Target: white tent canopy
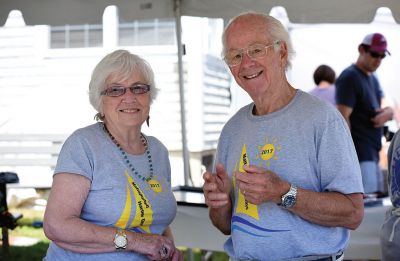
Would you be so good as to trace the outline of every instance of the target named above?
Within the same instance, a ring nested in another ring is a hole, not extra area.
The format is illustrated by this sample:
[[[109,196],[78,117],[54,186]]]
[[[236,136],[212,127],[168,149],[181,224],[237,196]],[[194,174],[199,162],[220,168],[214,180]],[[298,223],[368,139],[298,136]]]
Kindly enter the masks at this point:
[[[253,10],[269,13],[274,6],[281,6],[285,8],[292,23],[370,23],[379,7],[388,7],[392,11],[395,22],[400,23],[400,1],[396,0],[307,0],[194,0],[0,0],[0,25],[4,24],[11,10],[20,10],[23,14],[26,24],[48,24],[53,25],[76,24],[95,23],[100,21],[105,8],[110,5],[118,6],[120,18],[126,20],[173,17],[178,15],[208,17],[230,18],[241,12]]]
[[[49,25],[82,24],[92,24],[101,23],[104,11],[107,6],[113,5],[117,7],[120,19],[127,21],[146,19],[175,17],[176,21],[178,63],[182,133],[182,146],[184,167],[185,185],[187,184],[190,171],[186,137],[183,78],[182,70],[181,16],[192,16],[222,18],[228,19],[242,12],[253,10],[269,14],[274,7],[279,6],[285,8],[290,23],[368,23],[373,20],[379,7],[386,7],[390,9],[396,22],[400,23],[400,0],[394,0],[285,0],[0,0],[0,26],[4,25],[11,11],[18,10],[22,12],[26,25],[33,25],[45,24]]]

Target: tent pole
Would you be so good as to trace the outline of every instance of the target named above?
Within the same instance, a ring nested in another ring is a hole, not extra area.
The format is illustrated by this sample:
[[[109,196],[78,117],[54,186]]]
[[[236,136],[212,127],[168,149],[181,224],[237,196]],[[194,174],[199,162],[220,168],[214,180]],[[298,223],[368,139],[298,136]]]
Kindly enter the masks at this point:
[[[181,28],[182,30],[181,23],[181,17],[180,0],[174,0],[174,8],[176,24],[177,49],[178,53],[178,70],[179,82],[180,102],[181,124],[182,146],[182,150],[184,170],[184,186],[189,185],[190,175],[189,155],[187,146],[186,127],[186,121],[185,98],[184,86],[183,73],[183,64],[182,60],[183,54]]]

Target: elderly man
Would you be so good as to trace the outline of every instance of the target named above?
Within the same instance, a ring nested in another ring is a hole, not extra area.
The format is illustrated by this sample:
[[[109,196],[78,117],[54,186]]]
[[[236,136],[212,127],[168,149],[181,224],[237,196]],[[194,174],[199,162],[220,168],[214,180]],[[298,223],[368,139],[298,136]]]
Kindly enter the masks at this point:
[[[273,17],[258,13],[245,13],[234,18],[227,26],[223,35],[224,59],[236,81],[248,94],[253,102],[239,110],[224,126],[219,141],[215,169],[215,173],[207,172],[203,176],[205,184],[203,188],[211,219],[214,225],[225,234],[230,235],[224,247],[229,256],[234,260],[342,260],[344,250],[349,239],[349,229],[356,229],[363,219],[363,189],[357,157],[347,124],[335,108],[315,97],[291,86],[286,77],[286,72],[293,52],[288,33],[281,23]]]

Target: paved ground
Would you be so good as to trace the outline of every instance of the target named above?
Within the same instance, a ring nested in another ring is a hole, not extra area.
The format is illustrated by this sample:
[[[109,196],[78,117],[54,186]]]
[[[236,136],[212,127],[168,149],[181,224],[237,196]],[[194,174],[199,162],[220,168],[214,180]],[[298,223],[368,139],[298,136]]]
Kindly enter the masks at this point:
[[[36,238],[26,237],[17,237],[9,236],[9,241],[10,245],[15,246],[30,246],[35,244],[39,242],[40,240]]]

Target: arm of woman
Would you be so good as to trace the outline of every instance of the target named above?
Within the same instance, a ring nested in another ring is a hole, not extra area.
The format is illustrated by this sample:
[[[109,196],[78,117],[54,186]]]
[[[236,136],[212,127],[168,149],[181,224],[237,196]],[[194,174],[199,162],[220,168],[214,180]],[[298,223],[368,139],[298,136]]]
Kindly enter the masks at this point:
[[[47,205],[44,218],[44,231],[47,237],[62,248],[72,251],[82,253],[99,253],[115,251],[114,240],[116,229],[112,227],[106,227],[95,225],[80,218],[81,211],[89,192],[90,186],[90,181],[85,177],[80,175],[68,173],[61,173],[54,176],[52,188]],[[164,246],[170,249],[175,249],[172,239],[172,234],[169,228],[165,231],[165,236],[153,234],[143,234],[126,231],[128,242],[126,251],[132,251],[143,254],[154,260],[161,260],[160,249]],[[175,260],[182,260],[176,257],[181,256],[179,251],[169,251],[174,253]]]
[[[174,242],[172,230],[169,225],[164,232],[163,235],[164,236],[171,240],[172,243],[174,247],[175,248],[171,249],[171,254],[170,252],[169,256],[173,261],[177,260],[181,261],[185,260],[183,258],[183,254],[174,246]]]
[[[44,217],[44,231],[47,237],[59,246],[72,251],[83,253],[107,252],[115,250],[113,242],[115,233],[115,229],[111,227],[102,227],[83,220],[80,217],[81,211],[89,192],[90,186],[90,180],[83,176],[77,174],[65,173],[61,173],[54,176],[51,192],[48,201]]]
[[[163,233],[163,237],[164,236],[168,238],[172,241],[174,241],[173,237],[172,228],[171,230],[170,226],[168,226]]]

